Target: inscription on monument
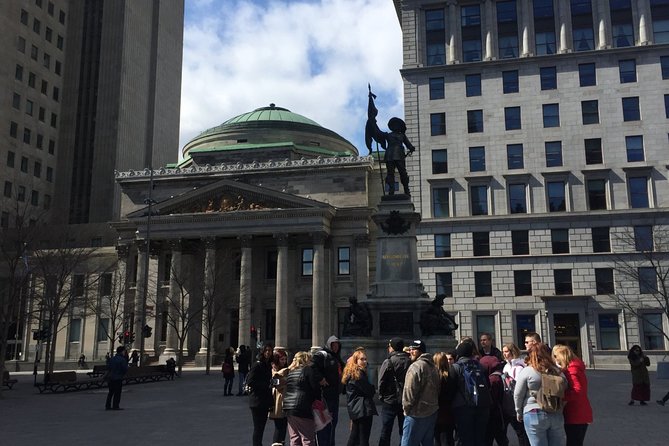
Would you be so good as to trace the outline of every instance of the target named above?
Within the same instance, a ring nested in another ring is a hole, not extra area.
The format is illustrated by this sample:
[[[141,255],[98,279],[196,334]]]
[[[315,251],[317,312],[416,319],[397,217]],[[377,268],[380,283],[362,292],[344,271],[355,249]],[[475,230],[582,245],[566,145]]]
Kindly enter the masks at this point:
[[[380,281],[409,281],[414,279],[412,275],[411,258],[408,252],[407,240],[389,239],[381,241],[381,261],[379,275]]]

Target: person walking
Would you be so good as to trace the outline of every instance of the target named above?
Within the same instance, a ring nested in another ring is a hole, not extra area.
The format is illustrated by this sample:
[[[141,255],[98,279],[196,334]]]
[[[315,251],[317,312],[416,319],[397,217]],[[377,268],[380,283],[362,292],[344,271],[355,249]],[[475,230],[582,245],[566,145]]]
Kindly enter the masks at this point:
[[[518,374],[525,366],[525,361],[520,357],[521,355],[520,349],[513,343],[505,343],[502,348],[502,352],[505,362],[502,372],[506,380],[515,385],[515,382]],[[525,431],[524,424],[518,420],[514,413],[514,416],[510,417],[505,416],[505,423],[504,432],[508,431],[508,425],[511,425],[515,432],[518,439],[519,446],[529,446],[529,440]]]
[[[313,355],[312,360],[316,370],[318,379],[322,387],[322,396],[332,417],[332,422],[317,433],[318,441],[318,446],[333,446],[335,443],[335,433],[338,421],[339,405],[339,400],[342,389],[341,379],[343,370],[345,365],[341,357],[341,345],[340,341],[336,336],[332,335],[328,339],[325,346],[318,350]]]
[[[110,359],[107,372],[108,386],[109,391],[106,399],[105,410],[121,410],[120,405],[123,379],[128,370],[128,356],[126,348],[123,345],[116,348],[116,355]]]
[[[244,345],[240,345],[237,351],[236,356],[236,361],[238,365],[238,380],[239,378],[238,387],[238,391],[237,396],[243,396],[245,393],[244,387],[246,383],[247,375],[248,374],[251,361],[251,354],[250,350]]]
[[[588,396],[588,383],[585,372],[585,365],[581,359],[576,356],[572,349],[568,346],[559,344],[554,346],[552,350],[554,359],[565,375],[568,381],[568,387],[565,393],[564,399],[566,403],[563,412],[567,446],[583,446],[586,433],[589,424],[593,423],[593,411]]]
[[[650,401],[650,381],[647,367],[650,366],[650,360],[643,352],[639,345],[633,345],[628,354],[628,360],[630,364],[632,376],[632,386],[631,398],[628,404],[632,406],[636,400],[643,406],[647,405],[646,401]]]
[[[402,438],[404,417],[402,405],[402,395],[406,372],[411,363],[408,353],[403,351],[404,345],[404,341],[400,338],[394,338],[389,341],[388,348],[389,356],[383,362],[379,371],[378,378],[379,400],[381,401],[380,412],[382,426],[379,441],[379,446],[390,446],[392,431],[395,420],[397,418],[399,434],[400,439]]]
[[[343,372],[342,381],[346,388],[348,413],[351,421],[351,428],[348,441],[346,446],[369,446],[369,439],[373,420],[373,416],[378,414],[374,401],[375,387],[368,381],[367,370],[367,356],[364,350],[357,350],[352,356],[352,360],[348,362]]]
[[[283,411],[287,418],[290,446],[316,446],[316,438],[315,423],[313,417],[312,405],[316,398],[320,397],[321,387],[315,370],[311,362],[313,357],[307,352],[297,352],[294,357],[286,377],[286,384],[284,392]]]
[[[414,340],[409,351],[412,362],[407,371],[402,396],[402,403],[405,417],[403,427],[403,434],[401,440],[401,446],[433,446],[434,432],[439,406],[438,398],[440,390],[441,378],[438,370],[431,357],[427,352],[427,345],[421,340]]]
[[[566,379],[554,363],[551,355],[541,342],[528,346],[527,366],[521,370],[517,377],[514,393],[514,398],[518,421],[523,421],[531,446],[563,446],[567,443],[564,427],[564,419],[562,411],[550,412],[543,410],[537,401],[536,397],[542,385],[542,373],[560,374],[566,386]]]
[[[480,335],[480,347],[479,351],[481,356],[481,358],[487,356],[493,356],[497,358],[499,362],[503,362],[503,356],[501,352],[498,348],[494,346],[494,338],[492,334],[487,332],[485,332]]]
[[[224,396],[232,396],[232,388],[234,380],[233,348],[229,347],[225,352],[222,367],[222,372],[224,380]]]
[[[454,419],[447,396],[447,386],[449,375],[448,375],[451,362],[449,353],[438,352],[433,355],[433,360],[439,371],[440,377],[440,391],[438,400],[439,404],[437,419],[435,424],[434,443],[437,446],[455,446],[454,436],[455,424]],[[455,353],[453,352],[452,357],[454,362],[454,357]]]
[[[262,439],[270,408],[273,402],[271,390],[271,363],[273,348],[272,344],[265,344],[262,351],[259,356],[257,361],[250,370],[247,377],[247,385],[249,389],[249,406],[251,411],[253,424],[252,446],[262,446]]]
[[[274,352],[272,359],[272,390],[273,404],[270,409],[269,418],[274,420],[274,430],[272,446],[284,446],[287,429],[287,419],[283,410],[283,404],[286,381],[286,377],[289,372],[287,365],[287,353],[284,349],[279,349]]]

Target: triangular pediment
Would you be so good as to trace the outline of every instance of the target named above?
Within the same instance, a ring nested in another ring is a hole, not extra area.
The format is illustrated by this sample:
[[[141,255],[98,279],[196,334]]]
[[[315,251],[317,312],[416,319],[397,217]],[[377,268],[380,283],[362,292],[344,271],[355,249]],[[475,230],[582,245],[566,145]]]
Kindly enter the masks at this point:
[[[156,204],[153,207],[152,214],[163,215],[196,214],[246,212],[269,210],[306,209],[324,208],[331,207],[328,204],[262,187],[229,180],[221,180],[206,186],[198,188]],[[143,208],[128,215],[129,218],[140,218],[146,216],[148,212],[148,208]]]

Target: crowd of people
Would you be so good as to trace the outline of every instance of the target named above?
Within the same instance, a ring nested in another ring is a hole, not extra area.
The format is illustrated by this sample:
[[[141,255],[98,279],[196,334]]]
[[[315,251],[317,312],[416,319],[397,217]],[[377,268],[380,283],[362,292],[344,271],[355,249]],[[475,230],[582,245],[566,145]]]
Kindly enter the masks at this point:
[[[273,446],[334,445],[341,395],[345,395],[349,421],[347,446],[369,446],[374,417],[379,416],[381,426],[378,446],[389,445],[394,427],[397,426],[402,446],[426,445],[449,446],[457,444],[464,446],[509,445],[507,431],[510,424],[521,446],[582,445],[593,416],[587,393],[587,382],[584,364],[569,346],[559,344],[550,349],[535,332],[527,335],[522,357],[520,348],[512,343],[504,344],[501,350],[495,347],[492,334],[483,333],[478,340],[463,338],[454,350],[430,352],[424,341],[416,340],[407,345],[399,338],[389,339],[388,355],[379,368],[377,382],[371,383],[366,349],[359,347],[345,360],[341,357],[341,341],[332,335],[323,347],[312,352],[297,351],[290,361],[286,351],[266,344],[245,377],[250,360],[248,347],[227,351],[223,365],[224,395],[230,395],[234,376],[233,360],[237,361],[240,371],[240,395],[248,394],[253,423],[252,446],[260,446],[268,419],[274,422]]]

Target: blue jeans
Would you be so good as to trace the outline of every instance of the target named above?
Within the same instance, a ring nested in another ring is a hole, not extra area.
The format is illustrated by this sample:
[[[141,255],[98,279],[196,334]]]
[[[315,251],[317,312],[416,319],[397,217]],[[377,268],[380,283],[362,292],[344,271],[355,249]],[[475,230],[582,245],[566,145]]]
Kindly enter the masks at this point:
[[[322,430],[317,432],[317,436],[318,446],[335,446],[335,433],[338,420],[339,404],[339,395],[337,395],[336,399],[325,399],[326,404],[332,416],[332,422]]]
[[[523,420],[526,432],[530,442],[531,446],[562,446],[566,445],[566,436],[564,428],[564,419],[562,413],[550,413],[540,410],[534,410],[524,413]]]
[[[401,446],[433,446],[434,438],[434,430],[438,412],[426,417],[420,417],[404,416],[403,433],[401,440]]]
[[[379,446],[390,446],[390,442],[395,418],[397,418],[398,422],[399,435],[401,440],[403,430],[404,416],[401,404],[389,405],[391,404],[381,403],[380,417],[382,425],[379,441]]]

